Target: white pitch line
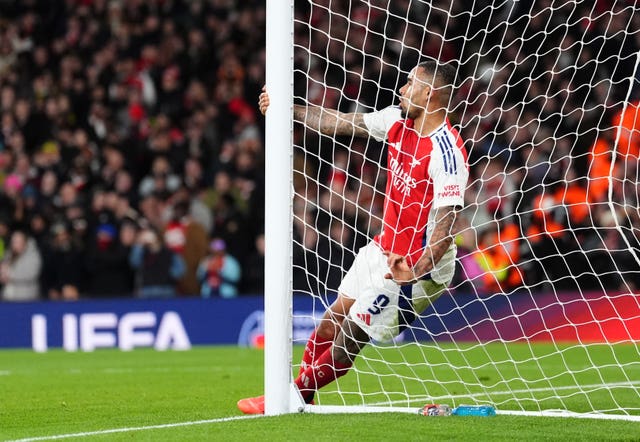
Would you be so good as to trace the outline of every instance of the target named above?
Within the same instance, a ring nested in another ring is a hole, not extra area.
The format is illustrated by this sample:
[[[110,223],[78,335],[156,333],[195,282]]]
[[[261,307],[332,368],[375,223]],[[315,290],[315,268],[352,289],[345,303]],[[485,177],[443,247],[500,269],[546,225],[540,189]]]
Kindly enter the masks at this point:
[[[137,431],[182,427],[207,424],[213,424],[252,418],[263,417],[262,415],[252,415],[246,416],[238,416],[223,418],[212,419],[196,421],[183,422],[145,426],[118,428],[85,432],[33,437],[26,438],[7,441],[5,442],[28,442],[54,440],[92,436]]]
[[[505,410],[497,410],[496,413],[500,415],[529,416],[527,417],[564,417],[584,419],[614,420],[618,420],[636,422],[640,422],[640,416],[634,415],[618,415],[598,413],[581,413],[558,410],[525,411]]]

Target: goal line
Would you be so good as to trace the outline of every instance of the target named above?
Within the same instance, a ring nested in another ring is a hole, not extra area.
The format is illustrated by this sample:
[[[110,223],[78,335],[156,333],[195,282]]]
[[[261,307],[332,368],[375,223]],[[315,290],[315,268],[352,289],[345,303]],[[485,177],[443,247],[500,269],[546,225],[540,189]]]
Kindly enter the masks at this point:
[[[537,392],[576,390],[586,390],[602,388],[630,387],[640,385],[640,381],[631,381],[611,383],[569,386],[501,391],[485,393],[475,393],[464,395],[434,397],[412,398],[411,402],[436,402],[440,400],[467,399],[481,399],[486,396],[513,395]],[[422,407],[395,406],[399,403],[407,401],[392,401],[383,403],[375,403],[357,406],[349,405],[306,405],[302,411],[309,413],[316,414],[365,413],[395,413],[418,414]],[[544,410],[536,411],[497,409],[496,414],[501,415],[540,417],[561,417],[627,421],[640,422],[640,415],[607,414],[603,413],[579,413],[563,410]]]

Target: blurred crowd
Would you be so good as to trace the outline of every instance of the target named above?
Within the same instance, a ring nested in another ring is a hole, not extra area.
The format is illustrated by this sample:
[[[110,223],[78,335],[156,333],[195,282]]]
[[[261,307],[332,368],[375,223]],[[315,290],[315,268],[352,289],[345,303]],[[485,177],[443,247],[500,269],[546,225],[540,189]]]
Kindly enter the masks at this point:
[[[0,259],[0,282],[5,300],[58,299],[123,296],[158,297],[185,296],[224,296],[261,292],[263,267],[263,148],[261,120],[257,120],[255,100],[264,82],[264,3],[259,1],[199,0],[22,0],[0,2]]]
[[[0,283],[4,300],[110,297],[234,296],[262,292],[264,272],[263,122],[254,104],[264,82],[265,4],[256,0],[17,0],[0,2]],[[369,111],[397,103],[397,92],[410,69],[427,56],[457,64],[459,92],[452,105],[452,122],[459,126],[470,154],[471,174],[466,206],[457,224],[460,268],[454,290],[488,293],[527,290],[628,290],[640,286],[638,227],[639,81],[635,60],[640,49],[640,17],[631,1],[560,2],[544,1],[468,2],[389,0],[295,2],[294,93],[296,100],[349,111]],[[335,290],[359,247],[380,230],[385,180],[385,146],[373,141],[320,137],[298,125],[294,132],[294,289],[317,293]]]

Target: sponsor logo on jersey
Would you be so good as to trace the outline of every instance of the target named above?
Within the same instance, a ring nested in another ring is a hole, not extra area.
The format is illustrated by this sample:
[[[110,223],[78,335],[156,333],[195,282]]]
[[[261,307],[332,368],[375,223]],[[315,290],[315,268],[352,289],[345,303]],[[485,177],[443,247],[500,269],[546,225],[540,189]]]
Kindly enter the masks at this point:
[[[440,192],[437,193],[437,197],[440,198],[459,197],[461,196],[461,192],[460,185],[458,184],[451,184],[444,186],[444,189]]]
[[[396,157],[392,157],[390,161],[390,168],[392,175],[392,185],[400,192],[406,196],[410,195],[412,189],[416,188],[417,184],[416,179],[411,177],[411,175],[402,169],[402,165],[401,165]]]

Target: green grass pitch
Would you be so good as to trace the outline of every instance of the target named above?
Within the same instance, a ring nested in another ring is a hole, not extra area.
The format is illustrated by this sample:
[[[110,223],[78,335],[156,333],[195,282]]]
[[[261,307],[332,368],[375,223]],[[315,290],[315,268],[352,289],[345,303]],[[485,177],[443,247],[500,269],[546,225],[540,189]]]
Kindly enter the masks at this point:
[[[151,350],[120,351],[104,350],[91,353],[65,353],[58,350],[39,355],[28,350],[0,351],[0,440],[30,439],[35,440],[180,440],[299,441],[468,440],[640,440],[640,422],[547,417],[497,416],[489,418],[475,417],[426,417],[410,414],[327,415],[299,414],[275,417],[242,418],[235,405],[237,399],[260,393],[263,383],[263,351],[231,347],[202,347],[184,352],[158,352]],[[636,381],[640,380],[640,363],[636,345],[599,346],[558,348],[543,344],[493,344],[489,346],[404,346],[400,348],[369,348],[358,362],[358,373],[352,372],[339,381],[342,389],[362,392],[339,397],[332,387],[318,397],[322,404],[389,402],[419,406],[425,397],[444,397],[439,401],[453,405],[474,402],[493,402],[500,409],[535,408],[540,404],[548,410],[563,404],[577,410],[625,408],[633,414],[640,414],[640,400]],[[380,389],[406,391],[411,396],[380,394]],[[507,361],[497,366],[488,362],[491,358]],[[298,359],[301,348],[296,348],[294,359]],[[445,361],[459,368],[452,371]],[[575,388],[576,382],[589,388]],[[392,366],[375,362],[383,359]],[[595,371],[594,364],[604,367]]]

